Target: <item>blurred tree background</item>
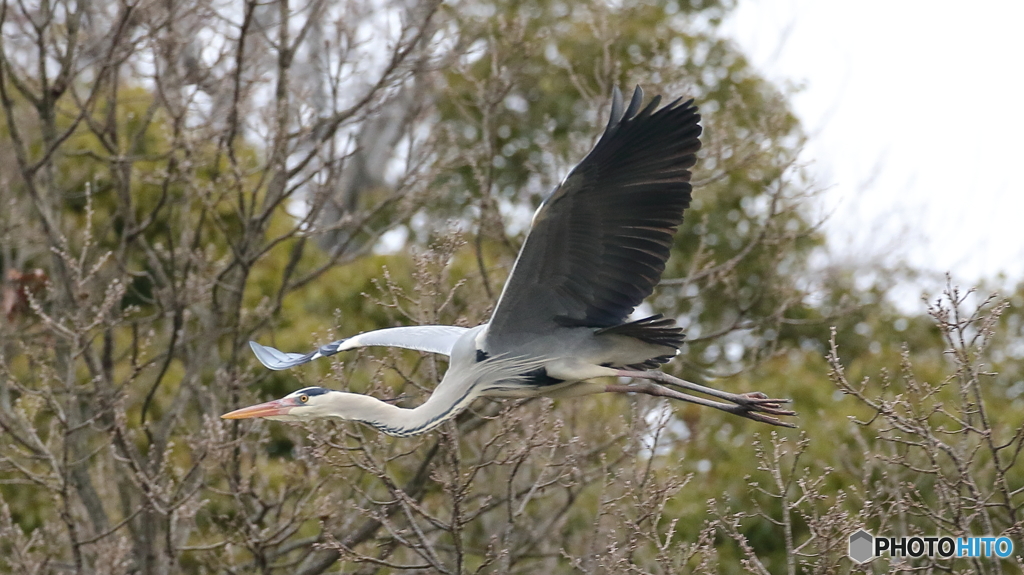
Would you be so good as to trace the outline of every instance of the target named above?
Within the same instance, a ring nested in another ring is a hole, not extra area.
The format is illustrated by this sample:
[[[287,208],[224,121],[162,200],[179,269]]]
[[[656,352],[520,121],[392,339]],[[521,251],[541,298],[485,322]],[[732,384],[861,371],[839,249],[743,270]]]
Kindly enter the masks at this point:
[[[783,91],[762,79],[718,28],[733,3],[709,0],[624,2],[537,0],[515,2],[404,0],[138,1],[0,0],[0,572],[23,573],[523,573],[812,573],[901,571],[995,573],[1019,571],[1024,534],[1024,323],[1024,281],[1013,293],[989,298],[951,285],[914,314],[892,305],[889,290],[915,270],[829,267],[814,212],[814,185],[796,160],[804,138]],[[800,430],[780,430],[705,409],[642,397],[587,397],[568,400],[480,401],[456,423],[420,438],[394,439],[348,423],[224,422],[220,413],[313,384],[416,404],[430,392],[445,367],[439,358],[403,351],[353,353],[286,372],[267,372],[246,349],[251,338],[294,352],[366,329],[417,323],[479,324],[487,319],[538,203],[591,147],[607,120],[611,88],[638,84],[653,94],[697,99],[705,127],[693,198],[662,283],[644,307],[679,319],[689,342],[667,371],[734,391],[758,390],[795,400]],[[1018,543],[1015,558],[881,560],[858,567],[846,558],[848,535],[862,526],[879,535],[1006,535]]]

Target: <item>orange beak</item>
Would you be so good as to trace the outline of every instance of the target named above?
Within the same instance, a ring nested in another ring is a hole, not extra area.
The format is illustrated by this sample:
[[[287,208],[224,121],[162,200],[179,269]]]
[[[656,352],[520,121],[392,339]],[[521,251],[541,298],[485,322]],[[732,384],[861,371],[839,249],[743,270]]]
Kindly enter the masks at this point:
[[[262,417],[286,415],[291,409],[297,405],[295,400],[286,398],[267,402],[252,406],[239,409],[220,416],[224,419],[238,419]]]

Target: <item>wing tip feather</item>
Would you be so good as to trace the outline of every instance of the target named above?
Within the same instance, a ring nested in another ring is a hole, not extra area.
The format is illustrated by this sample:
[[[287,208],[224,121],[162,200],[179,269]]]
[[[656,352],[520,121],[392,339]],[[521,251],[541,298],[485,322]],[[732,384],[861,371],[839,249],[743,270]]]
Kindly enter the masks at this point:
[[[258,360],[267,368],[273,370],[283,370],[306,362],[310,360],[313,354],[304,355],[300,354],[282,352],[275,348],[268,346],[264,346],[254,341],[250,341],[250,347]]]

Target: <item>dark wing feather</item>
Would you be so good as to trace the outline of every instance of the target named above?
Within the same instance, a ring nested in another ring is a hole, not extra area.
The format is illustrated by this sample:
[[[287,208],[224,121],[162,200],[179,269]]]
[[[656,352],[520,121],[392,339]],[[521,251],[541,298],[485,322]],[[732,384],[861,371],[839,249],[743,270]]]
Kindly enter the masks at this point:
[[[540,206],[488,328],[488,343],[501,346],[502,339],[510,344],[515,335],[547,333],[557,326],[609,327],[623,323],[636,306],[651,294],[665,268],[674,235],[691,200],[690,168],[695,164],[701,130],[696,106],[679,100],[659,109],[660,95],[641,110],[643,91],[637,86],[628,108],[622,113],[622,95],[615,89],[610,121],[600,140],[587,156]]]

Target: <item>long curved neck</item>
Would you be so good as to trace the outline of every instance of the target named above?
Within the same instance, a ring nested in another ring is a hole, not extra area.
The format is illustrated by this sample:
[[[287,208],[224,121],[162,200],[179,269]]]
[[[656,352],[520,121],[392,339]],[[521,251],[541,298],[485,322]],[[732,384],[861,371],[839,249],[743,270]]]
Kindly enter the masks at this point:
[[[432,395],[422,404],[416,408],[408,409],[389,404],[367,395],[339,392],[330,394],[329,416],[366,423],[386,434],[398,437],[408,437],[428,432],[456,416],[468,406],[477,396],[472,385],[447,385],[442,381]]]
[[[418,435],[429,431],[458,415],[477,397],[485,393],[492,384],[512,378],[520,377],[544,365],[545,359],[538,357],[493,357],[484,361],[476,361],[475,353],[453,353],[451,366],[430,397],[421,405],[412,409],[401,408],[365,395],[340,392],[331,393],[326,408],[318,415],[335,417],[366,423],[389,435],[403,437]]]

